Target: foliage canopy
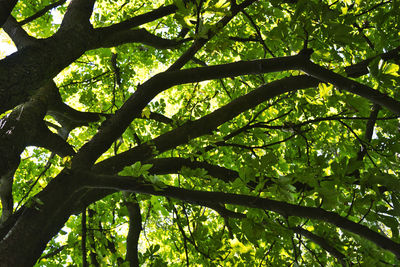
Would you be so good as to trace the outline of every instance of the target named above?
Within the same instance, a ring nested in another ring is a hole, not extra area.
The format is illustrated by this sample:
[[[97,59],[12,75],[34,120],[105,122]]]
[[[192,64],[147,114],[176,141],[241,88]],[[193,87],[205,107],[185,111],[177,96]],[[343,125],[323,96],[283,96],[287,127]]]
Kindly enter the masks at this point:
[[[62,265],[99,266],[178,266],[185,265],[264,266],[349,266],[355,264],[366,266],[398,266],[400,257],[399,221],[400,217],[400,137],[399,126],[400,104],[400,1],[298,0],[196,0],[152,1],[102,0],[16,1],[0,0],[1,50],[0,75],[0,190],[2,213],[0,229],[0,261],[7,266],[58,266]],[[5,47],[15,46],[16,51],[10,55]]]

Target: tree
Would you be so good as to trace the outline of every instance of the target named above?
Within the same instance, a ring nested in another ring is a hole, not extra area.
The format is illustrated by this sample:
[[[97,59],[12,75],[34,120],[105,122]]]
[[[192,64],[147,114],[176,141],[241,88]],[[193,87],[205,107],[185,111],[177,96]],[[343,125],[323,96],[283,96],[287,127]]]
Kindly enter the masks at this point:
[[[398,265],[400,257],[399,221],[400,217],[400,148],[399,141],[400,91],[399,1],[353,1],[257,0],[134,1],[110,0],[10,1],[0,0],[0,24],[18,50],[0,60],[0,191],[2,211],[0,230],[0,257],[2,266],[116,265],[135,266],[142,264],[161,266],[186,264],[260,266],[267,263],[273,266],[353,265]]]

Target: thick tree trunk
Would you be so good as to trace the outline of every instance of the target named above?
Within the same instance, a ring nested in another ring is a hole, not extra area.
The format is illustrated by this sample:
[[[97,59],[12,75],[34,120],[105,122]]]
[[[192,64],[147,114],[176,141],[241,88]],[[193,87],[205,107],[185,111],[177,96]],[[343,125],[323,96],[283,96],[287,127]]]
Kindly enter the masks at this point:
[[[13,216],[18,216],[8,231],[1,236],[0,249],[0,266],[33,266],[42,253],[50,239],[58,233],[68,219],[71,214],[71,210],[68,204],[68,201],[73,193],[77,190],[79,182],[75,176],[64,173],[60,173],[46,188],[46,189],[36,196],[30,199],[21,212]]]
[[[37,45],[27,47],[15,53],[0,61],[0,114],[26,101],[30,95],[50,80],[66,67],[83,54],[86,49],[86,42],[82,41],[81,35],[71,30],[69,33],[64,33],[45,40],[39,40]]]
[[[16,0],[0,0],[0,27],[2,26],[9,16],[14,7],[18,1]]]

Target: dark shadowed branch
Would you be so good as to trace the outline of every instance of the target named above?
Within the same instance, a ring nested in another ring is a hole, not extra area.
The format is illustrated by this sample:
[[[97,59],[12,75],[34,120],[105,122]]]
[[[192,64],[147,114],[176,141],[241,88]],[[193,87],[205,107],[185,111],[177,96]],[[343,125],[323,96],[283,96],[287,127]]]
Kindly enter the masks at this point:
[[[400,107],[399,102],[392,98],[382,93],[375,89],[375,90],[368,86],[347,78],[330,70],[324,68],[310,61],[306,61],[301,65],[301,69],[308,74],[322,81],[333,84],[335,86],[340,89],[345,90],[365,98],[388,109],[394,113],[400,116]]]
[[[89,20],[93,11],[95,0],[72,0],[68,7],[66,12],[64,16],[60,27],[60,31],[63,31],[69,29],[79,30],[80,31],[84,29],[88,30],[91,26],[90,22]]]
[[[239,177],[238,172],[203,161],[197,161],[189,159],[183,158],[157,158],[155,159],[151,159],[145,162],[147,164],[151,164],[153,165],[149,172],[156,174],[162,174],[179,173],[183,167],[194,169],[201,168],[207,171],[207,174],[211,176],[222,180],[226,182],[232,182]]]
[[[190,69],[178,71],[168,71],[156,75],[140,86],[136,92],[126,101],[119,111],[117,115],[112,117],[102,129],[99,133],[95,135],[91,141],[84,145],[76,158],[79,164],[93,163],[101,153],[103,153],[123,132],[130,123],[132,118],[138,116],[144,107],[157,95],[163,91],[175,85],[193,82],[252,74],[298,69],[302,69],[309,74],[314,76],[318,79],[313,80],[313,85],[318,84],[319,79],[331,83],[340,88],[366,98],[375,103],[381,104],[396,113],[400,115],[400,103],[397,101],[367,86],[351,80],[308,61],[306,56],[302,53],[294,56],[268,59],[233,63],[215,66]]]
[[[278,71],[296,68],[304,58],[300,55],[295,56],[260,60],[239,62],[214,66],[175,71],[168,71],[156,75],[140,86],[124,104],[119,110],[116,115],[107,120],[99,132],[93,137],[91,141],[84,145],[76,157],[76,162],[80,165],[88,163],[91,164],[117,139],[131,122],[132,118],[139,116],[144,107],[158,94],[175,85],[221,78]],[[313,80],[313,84],[317,84],[317,80]]]
[[[135,196],[132,194],[126,197],[125,204],[128,210],[129,216],[129,229],[127,237],[127,247],[126,260],[130,262],[130,266],[134,267],[135,266],[139,266],[138,250],[138,246],[140,234],[142,230],[142,222],[140,206]]]
[[[67,0],[60,0],[46,6],[34,14],[18,22],[18,24],[22,26],[23,25],[31,22],[42,16],[52,9],[62,5],[67,2],[65,1]]]
[[[12,184],[14,173],[20,162],[20,155],[27,146],[31,145],[43,147],[63,157],[75,154],[73,147],[66,142],[63,138],[50,131],[43,119],[46,113],[47,105],[51,95],[52,85],[50,83],[45,86],[29,101],[24,104],[19,106],[6,116],[0,120],[0,155],[1,161],[0,176],[1,180],[0,193],[3,205],[2,216],[3,222],[12,212]]]
[[[19,0],[0,0],[0,27],[2,27],[2,26],[7,19],[11,13],[11,12],[18,1]]]
[[[195,121],[189,121],[181,126],[156,138],[151,141],[131,149],[101,162],[96,165],[95,169],[100,172],[115,173],[119,172],[124,167],[132,164],[137,161],[149,159],[157,154],[168,150],[185,143],[192,139],[206,134],[210,134],[220,125],[232,119],[243,112],[258,105],[263,102],[274,97],[285,93],[291,91],[313,87],[317,85],[318,81],[311,77],[307,76],[293,76],[264,85],[254,90],[249,93],[234,100],[228,104],[201,118]]]
[[[369,65],[374,59],[379,58],[386,61],[391,60],[400,60],[400,46],[386,52],[370,58],[364,60],[355,64],[346,67],[345,69],[347,76],[352,77],[359,77],[363,75],[367,74],[371,71],[368,68]]]
[[[164,6],[147,13],[135,16],[131,18],[126,20],[107,27],[97,28],[96,31],[101,35],[109,35],[114,33],[125,32],[125,31],[142,25],[146,23],[151,22],[164,17],[172,14],[176,12],[177,8],[175,5],[167,5],[169,6]]]
[[[210,192],[184,189],[165,185],[162,189],[156,187],[150,183],[143,182],[139,179],[130,177],[112,176],[91,174],[85,173],[86,179],[85,183],[91,188],[98,188],[118,190],[127,190],[133,192],[170,197],[193,203],[204,202],[204,200],[211,199],[217,203],[237,205],[268,210],[278,213],[284,216],[294,216],[328,222],[342,229],[356,234],[374,243],[378,246],[391,252],[400,258],[400,244],[372,230],[365,226],[349,220],[335,213],[324,210],[320,208],[312,207],[307,207],[296,205],[274,200],[244,195],[216,192]]]
[[[14,43],[18,50],[19,50],[25,47],[33,45],[38,44],[38,40],[35,38],[29,35],[28,34],[18,23],[13,16],[9,16],[3,26],[4,31],[7,33]]]

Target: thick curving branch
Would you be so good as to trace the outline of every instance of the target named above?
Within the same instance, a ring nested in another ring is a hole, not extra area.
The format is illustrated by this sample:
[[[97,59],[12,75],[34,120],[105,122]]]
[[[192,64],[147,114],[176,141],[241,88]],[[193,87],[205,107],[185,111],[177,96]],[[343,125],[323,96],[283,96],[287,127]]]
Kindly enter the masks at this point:
[[[66,12],[63,18],[59,31],[63,31],[72,29],[80,31],[84,30],[88,30],[92,28],[92,26],[89,20],[93,11],[95,0],[72,0],[68,7]]]
[[[196,121],[189,122],[176,129],[166,133],[151,141],[140,145],[127,151],[98,163],[94,166],[93,170],[99,173],[116,174],[126,166],[130,165],[137,161],[145,161],[164,151],[185,143],[189,140],[205,134],[209,133],[221,124],[233,118],[238,114],[270,98],[288,91],[308,88],[313,87],[318,85],[318,81],[308,76],[298,76],[296,77],[290,77],[262,86],[246,95],[238,98],[227,105]],[[89,190],[86,192],[80,192],[77,196],[81,202],[71,204],[75,210],[80,210],[81,208],[110,194],[110,190]],[[76,155],[73,160],[76,160]]]
[[[43,123],[41,123],[38,127],[38,134],[32,141],[29,145],[31,145],[45,148],[57,154],[62,157],[75,155],[75,151],[71,145],[69,145],[63,137],[50,131],[48,127]]]
[[[4,24],[8,17],[10,16],[11,12],[18,1],[19,0],[0,0],[0,28]]]
[[[378,114],[381,108],[379,105],[374,104],[371,111],[370,116],[366,124],[365,134],[364,139],[369,143],[372,139],[374,129],[378,116]],[[362,160],[367,153],[367,147],[364,145],[362,145],[361,149],[358,151],[357,156],[357,160]]]
[[[115,176],[99,175],[91,173],[86,173],[81,175],[86,177],[84,182],[87,187],[91,188],[95,188],[130,191],[137,193],[141,193],[175,198],[181,200],[193,203],[203,202],[206,200],[211,200],[216,203],[238,205],[253,208],[264,209],[278,213],[286,217],[293,216],[327,222],[336,226],[342,229],[358,235],[374,243],[378,246],[395,254],[397,258],[400,258],[400,244],[393,241],[385,236],[378,233],[370,229],[366,226],[351,221],[333,212],[330,212],[320,208],[312,207],[307,207],[291,204],[285,202],[251,196],[218,192],[214,192],[191,190],[164,185],[164,188],[159,188],[151,184],[144,182],[139,179],[130,177]]]
[[[35,38],[29,35],[28,34],[18,23],[13,16],[10,15],[6,21],[3,26],[4,31],[7,33],[14,43],[18,50],[20,50],[26,47],[38,44],[38,39]]]
[[[107,35],[119,32],[123,32],[132,28],[140,26],[146,23],[151,22],[164,17],[175,13],[178,8],[174,5],[169,5],[167,6],[163,6],[159,8],[144,14],[138,15],[136,16],[116,24],[106,27],[96,28],[95,30],[101,35]]]
[[[400,115],[400,103],[378,91],[323,68],[309,61],[307,55],[301,53],[294,56],[276,58],[232,63],[214,66],[174,71],[167,71],[156,75],[140,86],[136,92],[128,99],[117,113],[107,121],[107,124],[93,137],[91,141],[84,145],[80,152],[78,153],[76,162],[82,165],[87,163],[91,165],[123,132],[131,122],[132,118],[137,117],[145,106],[157,95],[163,91],[175,85],[236,76],[254,74],[300,69],[317,78],[314,82],[322,80],[332,83],[336,86],[380,104]]]
[[[366,59],[362,61],[352,65],[345,67],[345,71],[348,77],[359,77],[369,73],[368,65],[375,59],[377,58],[381,58],[381,59],[386,61],[393,60],[400,60],[400,46],[397,47],[384,53]]]
[[[20,155],[26,147],[31,145],[43,147],[53,152],[58,154],[62,157],[75,154],[74,148],[59,136],[50,131],[43,120],[46,113],[48,97],[50,96],[51,86],[47,85],[40,90],[37,95],[33,96],[29,102],[19,106],[6,116],[0,120],[0,195],[2,203],[2,223],[12,214],[13,208],[12,188],[13,180],[13,176],[20,162]]]
[[[160,93],[175,85],[236,76],[281,71],[297,67],[304,58],[300,55],[285,57],[262,60],[246,61],[207,67],[198,68],[176,71],[167,71],[154,76],[139,87],[117,112],[117,113],[108,120],[106,122],[97,134],[87,143],[81,148],[76,157],[77,166],[87,164],[92,165],[97,159],[125,130],[131,122],[133,118],[138,117],[145,106],[156,96]]]
[[[136,199],[135,195],[132,195],[127,198],[133,198],[135,199],[125,201],[125,205],[127,208],[129,216],[129,229],[127,237],[126,254],[126,260],[130,262],[130,266],[139,266],[138,248],[139,244],[139,240],[140,234],[142,230],[142,220],[140,206]]]
[[[262,86],[241,97],[234,100],[228,104],[197,120],[188,122],[179,127],[152,140],[113,157],[107,159],[95,165],[96,171],[110,173],[114,174],[120,171],[124,167],[132,164],[137,161],[145,160],[175,147],[186,143],[190,140],[206,134],[210,134],[220,125],[232,119],[243,112],[258,105],[263,102],[269,99],[287,92],[318,86],[318,80],[308,76],[293,76],[276,81]],[[74,158],[74,160],[79,159],[78,154]]]
[[[52,9],[59,6],[64,5],[62,4],[66,3],[66,0],[60,0],[46,6],[40,10],[36,13],[31,16],[26,18],[21,21],[18,22],[19,26],[20,24],[21,26],[31,22],[42,16]]]
[[[58,129],[59,135],[66,139],[70,131],[77,127],[83,126],[87,126],[90,122],[94,122],[99,121],[103,117],[107,117],[111,114],[106,114],[91,112],[84,112],[76,110],[66,104],[62,101],[61,96],[57,87],[55,83],[51,80],[51,92],[49,92],[50,99],[48,105],[47,114],[53,117],[62,127]]]
[[[374,103],[378,104],[388,109],[394,113],[400,116],[400,107],[399,102],[392,98],[380,92],[358,82],[345,77],[330,70],[324,68],[308,60],[301,65],[300,69],[312,76],[322,81],[332,84],[339,89],[341,89],[353,93],[369,100]]]
[[[73,148],[60,137],[49,130],[43,119],[47,110],[49,100],[52,94],[51,91],[52,89],[51,82],[45,86],[34,96],[29,101],[13,110],[10,114],[1,119],[0,126],[0,140],[5,149],[0,155],[10,157],[14,155],[19,157],[25,147],[31,145],[44,147],[62,156],[72,155],[75,153]],[[8,170],[3,168],[2,168],[2,172]],[[5,160],[2,162],[10,162]]]
[[[236,171],[216,165],[214,165],[204,161],[197,161],[185,158],[171,157],[173,158],[157,158],[148,160],[143,163],[147,164],[151,164],[153,165],[151,169],[149,169],[149,173],[154,174],[164,174],[179,173],[183,167],[194,169],[200,168],[206,170],[208,175],[219,179],[226,182],[232,182],[240,176]]]

